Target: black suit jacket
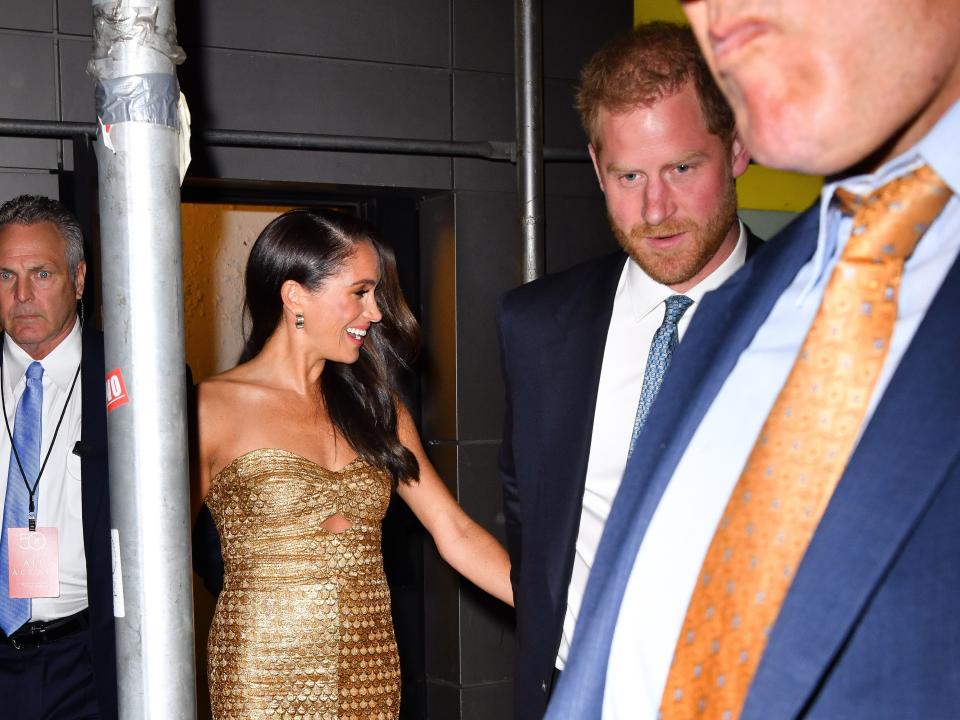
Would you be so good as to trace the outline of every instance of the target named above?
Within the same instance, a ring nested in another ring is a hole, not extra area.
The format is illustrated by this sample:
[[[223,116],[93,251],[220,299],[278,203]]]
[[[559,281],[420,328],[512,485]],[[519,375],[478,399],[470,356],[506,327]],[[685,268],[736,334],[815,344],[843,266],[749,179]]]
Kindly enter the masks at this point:
[[[108,476],[104,354],[102,333],[94,329],[84,329],[82,335],[82,395],[81,440],[76,452],[80,455],[83,532],[87,571],[87,586],[90,620],[90,643],[101,720],[114,720],[117,716],[117,680],[114,630],[110,506]]]
[[[617,252],[514,289],[503,297],[498,317],[507,409],[499,458],[517,623],[514,692],[514,717],[518,720],[540,719],[546,710],[563,626],[583,498],[596,400],[605,344],[617,286],[627,255]],[[748,232],[748,258],[763,243]]]
[[[116,720],[118,715],[117,704],[116,658],[114,630],[110,509],[106,433],[105,369],[102,332],[95,329],[83,329],[81,337],[81,438],[72,451],[81,459],[81,492],[83,535],[87,575],[87,588],[90,625],[88,629],[99,711],[100,720]]]

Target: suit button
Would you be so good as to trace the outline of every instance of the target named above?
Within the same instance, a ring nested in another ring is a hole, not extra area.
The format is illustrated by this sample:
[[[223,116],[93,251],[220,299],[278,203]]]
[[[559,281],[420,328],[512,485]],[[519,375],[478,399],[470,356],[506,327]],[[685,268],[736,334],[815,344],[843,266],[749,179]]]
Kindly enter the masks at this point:
[[[542,682],[541,688],[544,693],[548,692],[547,691],[547,684],[546,682]]]

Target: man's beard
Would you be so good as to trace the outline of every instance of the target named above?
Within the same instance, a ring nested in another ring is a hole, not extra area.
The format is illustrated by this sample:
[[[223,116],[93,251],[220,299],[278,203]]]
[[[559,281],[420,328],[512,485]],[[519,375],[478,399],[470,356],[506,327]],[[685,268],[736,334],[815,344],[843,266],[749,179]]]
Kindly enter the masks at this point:
[[[736,218],[737,202],[735,184],[731,179],[714,214],[703,226],[690,219],[670,220],[655,226],[643,223],[633,226],[628,233],[617,227],[611,216],[607,215],[613,231],[619,243],[649,277],[662,284],[670,286],[684,283],[697,275],[719,250]],[[680,246],[663,251],[654,250],[644,240],[648,237],[663,237],[677,234],[687,232],[691,235]]]

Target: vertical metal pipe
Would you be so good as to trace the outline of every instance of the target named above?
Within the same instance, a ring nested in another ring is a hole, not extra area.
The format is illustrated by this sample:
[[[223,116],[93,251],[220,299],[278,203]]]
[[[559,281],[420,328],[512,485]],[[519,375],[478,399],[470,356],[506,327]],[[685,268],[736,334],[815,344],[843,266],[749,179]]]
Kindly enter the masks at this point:
[[[102,127],[95,146],[99,173],[104,332],[108,378],[107,391],[111,503],[114,538],[115,607],[120,717],[124,720],[190,720],[196,716],[190,549],[179,190],[176,63],[184,58],[177,44],[172,0],[94,0],[94,53],[87,70],[97,79],[97,114]]]
[[[515,58],[518,167],[518,191],[522,248],[522,279],[527,282],[542,276],[545,270],[544,250],[543,115],[542,86],[543,82],[541,0],[515,0]]]

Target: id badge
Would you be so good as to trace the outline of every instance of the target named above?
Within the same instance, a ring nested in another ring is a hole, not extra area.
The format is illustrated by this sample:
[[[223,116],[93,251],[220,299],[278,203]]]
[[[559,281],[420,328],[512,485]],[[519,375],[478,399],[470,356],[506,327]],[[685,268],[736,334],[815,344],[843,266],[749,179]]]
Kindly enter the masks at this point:
[[[56,527],[42,527],[30,532],[27,528],[8,528],[9,597],[14,598],[26,598],[59,597],[59,554],[58,531]]]

